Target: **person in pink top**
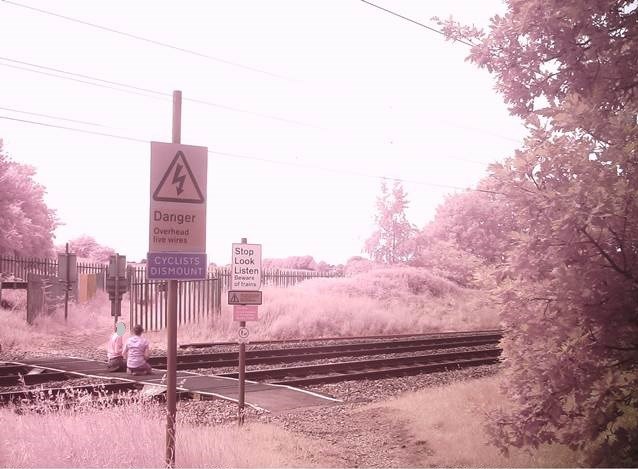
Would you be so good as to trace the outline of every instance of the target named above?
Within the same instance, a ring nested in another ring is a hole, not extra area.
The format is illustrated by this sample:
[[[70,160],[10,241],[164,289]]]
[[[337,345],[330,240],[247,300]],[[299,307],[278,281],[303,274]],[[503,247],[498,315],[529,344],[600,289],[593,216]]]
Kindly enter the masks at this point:
[[[123,336],[125,328],[124,323],[120,322],[115,327],[114,331],[109,340],[107,346],[107,360],[108,358],[107,370],[111,372],[125,371],[125,365],[123,355]]]
[[[135,375],[152,374],[152,369],[150,365],[147,361],[150,353],[149,348],[149,343],[147,339],[141,336],[144,328],[138,324],[133,329],[133,334],[127,341],[123,350],[123,355],[126,360],[127,372]]]

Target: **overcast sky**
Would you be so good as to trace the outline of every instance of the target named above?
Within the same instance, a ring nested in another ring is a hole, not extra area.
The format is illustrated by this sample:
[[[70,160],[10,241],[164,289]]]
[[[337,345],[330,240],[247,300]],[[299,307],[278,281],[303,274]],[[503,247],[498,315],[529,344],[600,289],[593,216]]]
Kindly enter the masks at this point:
[[[137,261],[148,252],[150,141],[171,142],[171,91],[183,91],[182,144],[208,147],[207,251],[210,262],[229,263],[232,243],[244,238],[262,245],[265,259],[307,254],[337,265],[360,252],[372,230],[381,176],[401,178],[410,201],[408,217],[419,229],[431,220],[437,206],[456,188],[472,187],[485,173],[486,165],[511,154],[525,134],[518,120],[510,116],[487,73],[464,61],[469,47],[445,41],[442,36],[356,0],[148,1],[20,0],[0,2],[0,108],[0,116],[123,136],[143,141],[129,141],[0,118],[0,136],[10,157],[37,168],[36,180],[47,188],[46,201],[63,223],[56,232],[56,245],[85,234]],[[435,27],[431,16],[449,17],[483,26],[505,7],[498,1],[379,0],[375,3]],[[206,57],[172,49],[28,9],[27,5],[196,52]]]

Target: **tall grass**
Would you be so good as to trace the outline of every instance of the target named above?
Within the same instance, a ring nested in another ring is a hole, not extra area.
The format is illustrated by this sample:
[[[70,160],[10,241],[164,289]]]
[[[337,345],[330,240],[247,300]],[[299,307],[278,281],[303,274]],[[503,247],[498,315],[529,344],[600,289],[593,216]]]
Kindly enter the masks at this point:
[[[490,306],[489,298],[479,290],[464,289],[423,269],[408,267],[396,267],[366,271],[344,278],[323,278],[308,280],[289,288],[264,288],[264,303],[259,308],[259,321],[249,323],[250,340],[285,339],[383,334],[420,333],[451,330],[466,330],[498,327],[498,319]],[[107,295],[99,291],[97,297],[85,304],[70,303],[68,318],[65,322],[61,308],[54,315],[39,317],[33,326],[25,324],[26,302],[20,303],[12,310],[0,310],[0,342],[5,350],[23,350],[50,346],[53,341],[60,351],[73,350],[77,345],[102,349],[112,330],[113,324]],[[181,325],[178,331],[178,343],[206,341],[231,341],[236,339],[237,323],[232,320],[232,307],[223,304],[222,314],[202,323]],[[146,332],[154,351],[165,349],[166,332]],[[130,332],[133,325],[128,323],[128,302],[126,296],[122,303],[122,319]]]
[[[110,314],[110,303],[106,293],[100,291],[90,302],[82,303],[69,302],[67,318],[64,317],[64,308],[59,306],[52,315],[44,314],[37,317],[32,325],[26,324],[26,293],[20,292],[25,298],[18,296],[13,298],[14,307],[10,309],[0,309],[0,342],[4,353],[19,352],[41,352],[46,353],[71,351],[93,347],[101,350],[113,331],[113,319]],[[128,316],[128,305],[124,300],[122,306],[124,318]]]
[[[77,406],[72,409],[62,409],[55,412],[18,412],[9,408],[0,408],[0,467],[164,467],[166,419],[163,407],[142,399],[136,399],[125,405],[105,408],[86,406],[79,411]],[[240,429],[236,426],[196,426],[178,423],[176,430],[176,462],[178,467],[281,467],[308,466],[309,450],[314,444],[271,425],[253,423]]]
[[[487,377],[479,379],[461,382],[417,392],[407,393],[393,400],[377,404],[373,404],[361,410],[380,407],[389,411],[399,420],[406,422],[412,437],[412,444],[418,443],[424,450],[419,466],[454,467],[577,467],[580,463],[581,455],[562,445],[545,445],[536,449],[524,450],[514,448],[509,450],[509,456],[503,456],[495,446],[490,444],[485,429],[488,414],[501,407],[509,405],[507,397],[500,392],[500,377]]]
[[[403,267],[375,270],[358,274],[345,278],[325,278],[308,280],[292,288],[282,289],[269,289],[264,292],[264,303],[260,308],[260,321],[250,325],[256,337],[285,339],[298,337],[303,338],[442,331],[447,330],[462,330],[498,327],[498,318],[489,306],[488,298],[480,291],[464,289],[423,269]]]

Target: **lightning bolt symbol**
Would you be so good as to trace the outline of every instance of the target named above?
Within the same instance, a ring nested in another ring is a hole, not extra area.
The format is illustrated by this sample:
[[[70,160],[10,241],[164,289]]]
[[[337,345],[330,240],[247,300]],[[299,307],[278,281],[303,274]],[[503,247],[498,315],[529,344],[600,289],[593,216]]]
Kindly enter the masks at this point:
[[[186,176],[186,175],[179,176],[183,168],[183,166],[179,164],[177,164],[175,173],[172,182],[172,184],[178,184],[177,189],[177,194],[180,195],[183,191],[183,186],[185,182]]]

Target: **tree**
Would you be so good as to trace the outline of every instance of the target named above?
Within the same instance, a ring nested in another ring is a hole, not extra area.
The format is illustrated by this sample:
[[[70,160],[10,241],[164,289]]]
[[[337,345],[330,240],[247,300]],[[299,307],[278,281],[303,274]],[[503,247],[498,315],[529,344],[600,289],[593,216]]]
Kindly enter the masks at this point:
[[[91,236],[83,235],[73,240],[69,241],[69,249],[79,257],[85,258],[95,262],[107,262],[110,256],[115,254],[115,250],[112,248],[98,244],[96,240]]]
[[[450,21],[442,23],[447,34],[475,42],[469,59],[493,73],[511,112],[524,119],[531,133],[524,146],[505,162],[491,167],[491,178],[512,206],[519,228],[513,237],[504,268],[507,278],[499,288],[505,334],[503,342],[508,392],[517,401],[513,410],[498,416],[492,430],[502,448],[556,442],[585,451],[590,465],[637,465],[638,459],[638,205],[635,195],[638,189],[638,125],[638,5],[635,1],[509,0],[506,16],[493,18],[488,34]]]
[[[408,207],[407,196],[400,182],[396,180],[390,193],[384,180],[381,184],[381,193],[377,200],[377,214],[375,218],[377,228],[370,238],[365,242],[364,251],[370,255],[374,261],[389,264],[395,264],[401,262],[407,262],[412,256],[414,252],[414,235],[416,230],[407,219],[405,211]]]
[[[38,184],[32,179],[35,174],[34,168],[11,161],[3,151],[1,139],[0,142],[0,234],[0,254],[18,256],[46,257],[53,254],[53,233],[58,224],[55,212],[47,207],[43,199],[45,192],[44,187]]]
[[[507,198],[497,192],[498,188],[491,185],[491,180],[482,180],[477,190],[467,191],[448,196],[438,208],[434,219],[418,234],[416,242],[416,252],[411,264],[427,268],[439,275],[467,287],[483,284],[484,272],[490,272],[504,263],[512,241],[511,233],[517,229],[516,216]]]

